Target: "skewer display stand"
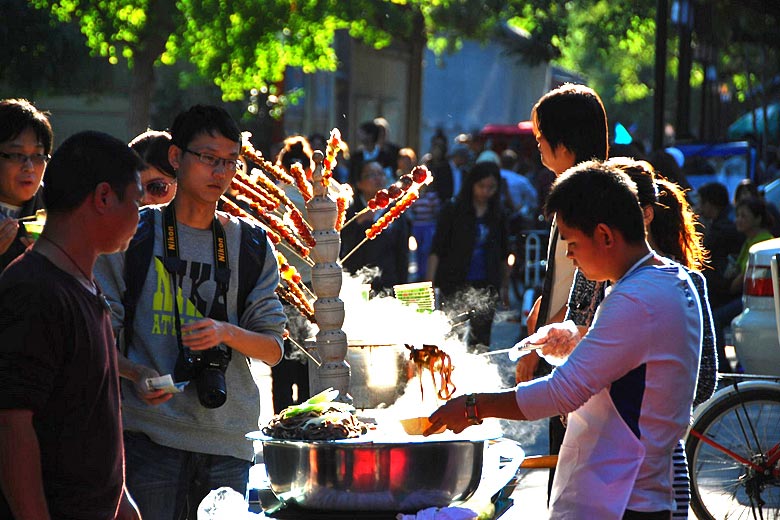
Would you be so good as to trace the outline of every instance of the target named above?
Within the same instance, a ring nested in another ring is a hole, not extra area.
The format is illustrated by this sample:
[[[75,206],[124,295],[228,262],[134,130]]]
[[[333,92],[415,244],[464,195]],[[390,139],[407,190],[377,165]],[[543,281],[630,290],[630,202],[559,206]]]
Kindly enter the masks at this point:
[[[322,177],[323,161],[323,154],[316,150],[314,154],[315,167],[312,178],[314,196],[306,205],[307,219],[313,230],[312,234],[316,241],[316,245],[311,252],[311,256],[315,263],[312,269],[312,287],[317,298],[313,305],[315,318],[319,331],[316,335],[316,350],[322,365],[316,369],[316,377],[311,378],[311,395],[331,387],[340,391],[340,400],[349,400],[350,368],[345,360],[348,346],[346,333],[342,330],[345,315],[344,303],[339,297],[342,284],[342,269],[338,261],[341,242],[340,235],[336,230],[336,222],[338,211],[337,203],[328,196],[327,180]]]

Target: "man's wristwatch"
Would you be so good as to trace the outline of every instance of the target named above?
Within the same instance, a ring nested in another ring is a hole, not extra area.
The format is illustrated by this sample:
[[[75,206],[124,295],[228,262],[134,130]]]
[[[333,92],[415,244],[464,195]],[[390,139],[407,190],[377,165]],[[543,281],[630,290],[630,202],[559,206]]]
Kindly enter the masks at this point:
[[[483,421],[479,418],[478,411],[477,403],[476,394],[467,394],[465,402],[465,415],[467,422],[471,425],[477,425],[482,424]]]

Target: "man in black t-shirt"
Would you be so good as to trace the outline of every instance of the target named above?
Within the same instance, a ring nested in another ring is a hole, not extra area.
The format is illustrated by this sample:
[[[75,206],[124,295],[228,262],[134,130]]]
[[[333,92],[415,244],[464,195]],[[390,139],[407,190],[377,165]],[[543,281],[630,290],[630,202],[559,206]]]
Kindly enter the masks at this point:
[[[106,300],[92,278],[92,267],[98,255],[126,249],[138,223],[138,209],[143,193],[138,174],[144,163],[124,142],[102,133],[84,132],[67,139],[53,155],[45,174],[44,193],[48,211],[45,229],[33,247],[9,265],[0,277],[0,469],[0,518],[136,519],[141,517],[124,490],[122,425],[120,420],[117,357]]]

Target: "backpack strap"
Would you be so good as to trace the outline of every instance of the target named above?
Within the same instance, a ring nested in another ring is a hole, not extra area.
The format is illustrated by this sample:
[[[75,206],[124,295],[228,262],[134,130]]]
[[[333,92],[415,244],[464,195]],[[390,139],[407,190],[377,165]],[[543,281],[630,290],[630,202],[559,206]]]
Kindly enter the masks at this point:
[[[122,300],[124,310],[123,333],[125,351],[133,340],[133,325],[138,300],[151,264],[154,246],[154,212],[149,208],[141,209],[138,228],[125,254],[124,278],[126,287]],[[239,281],[237,297],[237,312],[239,320],[245,310],[247,298],[254,288],[263,269],[267,250],[267,242],[265,232],[259,227],[254,226],[240,218],[241,232],[241,240],[239,258]]]
[[[125,254],[124,279],[126,287],[122,300],[124,310],[123,331],[125,350],[129,347],[133,336],[133,324],[138,300],[148,272],[154,247],[154,211],[150,208],[145,208],[140,211],[139,222],[136,233],[132,239]]]
[[[243,219],[239,219],[241,227],[241,240],[239,258],[239,279],[237,299],[237,311],[239,319],[243,316],[247,298],[254,288],[263,269],[267,251],[267,241],[265,232],[258,226],[254,226]]]

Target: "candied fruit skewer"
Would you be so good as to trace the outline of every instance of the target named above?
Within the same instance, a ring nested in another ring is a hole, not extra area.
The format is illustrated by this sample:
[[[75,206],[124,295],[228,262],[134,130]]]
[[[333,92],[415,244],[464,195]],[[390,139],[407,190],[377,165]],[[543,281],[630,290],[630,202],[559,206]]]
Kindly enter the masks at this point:
[[[267,197],[278,202],[280,206],[287,208],[294,206],[293,202],[289,198],[280,187],[275,184],[266,176],[261,174],[256,177],[256,183],[247,175],[241,172],[237,172],[236,175],[239,179]]]
[[[245,211],[228,198],[222,195],[223,209],[234,216],[247,218],[259,225],[267,232],[270,240],[276,246],[283,246],[289,251],[303,261],[313,267],[314,262],[308,256],[309,250],[294,237],[286,226],[277,217],[270,215],[275,222],[281,223],[281,229],[275,229],[273,224],[269,223],[273,220],[264,212],[260,206],[254,203],[251,204],[252,209],[257,212],[257,215]],[[291,245],[288,235],[296,241],[298,245]],[[265,216],[265,219],[261,218],[261,215]]]
[[[307,309],[313,313],[314,310],[303,291],[298,284],[292,283],[288,281],[287,284],[287,288],[299,299],[303,302],[305,302]]]
[[[400,201],[379,218],[372,226],[365,231],[366,237],[359,243],[340,260],[342,264],[357,250],[366,242],[375,238],[406,210],[415,201],[419,198],[419,193],[415,190],[409,190]]]
[[[277,250],[276,255],[277,262],[279,266],[280,277],[290,284],[294,284],[307,292],[311,298],[316,298],[316,296],[306,285],[302,283],[302,278],[297,269],[288,262],[286,258],[281,252]]]
[[[322,176],[324,185],[327,186],[332,175],[332,171],[337,164],[337,155],[344,147],[344,142],[342,141],[340,132],[338,128],[333,128],[330,133],[326,148],[325,157],[323,161],[323,167]]]
[[[403,175],[394,183],[387,188],[379,190],[374,197],[367,202],[367,207],[354,215],[350,220],[345,223],[344,228],[365,212],[387,207],[391,201],[399,199],[410,190],[418,191],[422,187],[431,183],[433,178],[426,166],[421,165],[415,167],[411,173]]]
[[[345,219],[347,207],[347,201],[346,197],[341,196],[336,199],[337,207],[337,216],[335,226],[335,231],[341,231],[345,225]]]
[[[399,202],[380,217],[370,228],[366,230],[366,238],[373,239],[378,235],[403,213],[415,201],[419,198],[418,192],[409,190]]]
[[[242,144],[241,154],[256,164],[267,175],[271,175],[286,184],[294,185],[295,181],[283,168],[268,161],[263,157],[262,153],[258,152],[246,136],[246,134]]]
[[[267,212],[259,212],[256,218],[265,223],[275,231],[280,234],[286,243],[302,257],[308,257],[311,249],[306,246],[301,241],[285,223],[277,216]],[[253,206],[253,209],[258,209]]]
[[[290,208],[289,217],[304,243],[309,247],[312,248],[316,246],[316,241],[312,234],[312,230],[301,214],[297,207],[294,206]]]
[[[275,289],[275,293],[283,300],[294,307],[311,323],[316,323],[313,308],[311,312],[303,303],[298,300],[290,290],[280,285]]]
[[[307,202],[313,198],[313,189],[310,182],[307,179],[306,173],[300,163],[294,163],[290,168],[290,172],[295,180],[295,184],[302,196],[305,202]]]
[[[278,208],[279,202],[275,200],[263,193],[257,190],[248,182],[236,176],[231,180],[231,187],[237,191],[241,195],[253,202],[260,204],[264,208],[272,211]]]

